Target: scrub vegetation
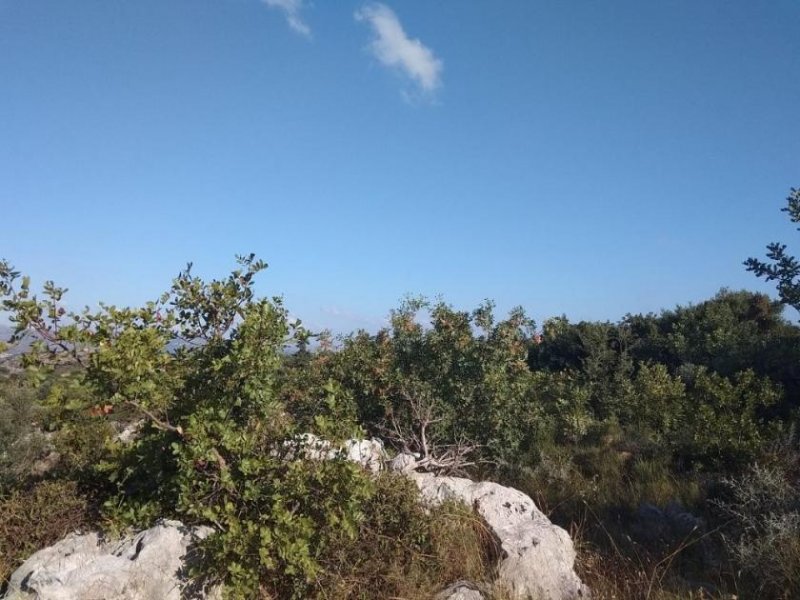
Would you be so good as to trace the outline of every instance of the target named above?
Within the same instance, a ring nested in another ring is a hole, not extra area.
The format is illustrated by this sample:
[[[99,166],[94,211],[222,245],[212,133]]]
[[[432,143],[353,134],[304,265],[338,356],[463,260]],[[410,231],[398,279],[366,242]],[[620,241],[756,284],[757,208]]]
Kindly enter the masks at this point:
[[[161,297],[137,309],[106,306],[80,312],[67,311],[66,290],[47,281],[40,290],[5,261],[0,262],[1,308],[16,329],[13,341],[35,339],[23,354],[2,359],[0,378],[0,580],[5,580],[27,555],[72,531],[100,524],[110,536],[166,518],[213,526],[218,532],[204,540],[197,575],[224,584],[229,598],[424,598],[459,579],[489,580],[498,554],[492,538],[469,507],[421,508],[414,485],[398,474],[373,476],[346,460],[305,460],[288,441],[309,432],[334,441],[363,436],[380,437],[392,452],[416,452],[429,470],[494,480],[525,491],[579,543],[579,572],[597,598],[800,598],[800,443],[797,426],[800,399],[800,329],[782,314],[785,305],[800,309],[800,267],[782,244],[772,244],[766,260],[748,259],[746,269],[778,284],[778,301],[757,292],[723,290],[702,303],[649,314],[630,314],[617,322],[571,322],[563,316],[536,325],[520,307],[499,319],[489,301],[469,312],[414,297],[391,312],[390,325],[377,333],[358,331],[333,342],[291,319],[280,297],[257,298],[252,284],[267,265],[251,255],[239,257],[236,268],[225,278],[204,282],[187,267]],[[800,191],[792,190],[786,210],[794,223],[800,222]]]

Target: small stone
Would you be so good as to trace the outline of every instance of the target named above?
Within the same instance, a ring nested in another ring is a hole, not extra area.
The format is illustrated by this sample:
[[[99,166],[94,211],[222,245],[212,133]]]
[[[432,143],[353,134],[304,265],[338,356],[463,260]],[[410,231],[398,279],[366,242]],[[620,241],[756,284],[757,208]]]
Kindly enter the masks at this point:
[[[476,584],[466,581],[458,581],[441,592],[436,596],[435,600],[485,600],[485,597]]]
[[[389,470],[402,473],[409,473],[416,470],[417,462],[413,455],[406,453],[401,453],[394,457],[389,464]]]

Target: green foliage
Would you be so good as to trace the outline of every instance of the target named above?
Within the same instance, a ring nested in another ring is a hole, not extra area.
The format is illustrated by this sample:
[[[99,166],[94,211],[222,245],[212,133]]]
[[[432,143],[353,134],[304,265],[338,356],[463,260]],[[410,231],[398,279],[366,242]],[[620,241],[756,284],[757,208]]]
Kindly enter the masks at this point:
[[[355,532],[359,504],[370,487],[354,465],[339,461],[314,463],[306,460],[288,460],[285,443],[296,434],[296,427],[280,400],[278,385],[285,345],[306,336],[297,323],[290,324],[280,299],[254,299],[253,276],[267,265],[249,256],[238,259],[241,266],[226,279],[207,283],[191,275],[190,267],[180,274],[167,294],[137,310],[103,305],[98,312],[68,313],[56,305],[64,292],[49,283],[44,288],[45,301],[39,301],[25,278],[18,289],[14,286],[18,275],[7,266],[3,272],[4,306],[20,333],[34,330],[46,343],[35,346],[25,362],[30,372],[42,372],[68,358],[84,366],[78,386],[92,391],[87,398],[66,385],[52,385],[48,399],[61,412],[59,422],[62,442],[72,449],[69,460],[78,471],[95,462],[92,472],[106,476],[105,513],[112,529],[147,526],[157,516],[177,516],[191,522],[214,523],[220,530],[207,547],[209,564],[225,565],[225,578],[234,596],[251,597],[267,579],[290,595],[301,596],[319,569],[318,555],[324,552],[327,532]],[[100,417],[125,413],[129,422],[142,421],[138,437],[130,444],[114,442],[110,433],[86,426],[98,405]]]
[[[695,305],[662,312],[660,316],[648,315],[627,316],[624,322],[631,331],[633,339],[632,353],[640,360],[651,360],[661,362],[673,368],[686,363],[705,366],[723,375],[729,376],[738,371],[762,365],[759,355],[779,340],[781,336],[790,332],[782,315],[782,308],[780,304],[769,299],[766,295],[742,291],[736,292],[722,289],[713,299]]]
[[[751,371],[740,372],[731,380],[698,367],[688,371],[685,377],[688,381],[688,400],[683,413],[682,426],[673,437],[675,450],[679,459],[693,462],[705,467],[714,467],[718,469],[732,469],[753,460],[772,436],[759,417],[760,410],[777,402],[780,397],[780,390],[767,379],[759,378]]]
[[[343,539],[354,540],[357,535],[363,504],[369,497],[372,484],[358,466],[343,460],[333,461],[282,460],[278,457],[255,458],[251,455],[241,466],[222,472],[223,485],[195,480],[195,485],[183,492],[182,499],[188,514],[197,514],[203,521],[215,523],[220,531],[206,540],[203,548],[209,560],[200,573],[228,581],[230,598],[252,598],[264,587],[278,598],[306,598],[324,572],[322,561]],[[206,494],[216,492],[220,500],[202,505]]]
[[[327,356],[321,355],[314,360],[309,360],[301,365],[293,364],[285,364],[280,375],[281,400],[299,430],[316,434],[327,440],[336,441],[360,437],[363,432],[358,420],[358,410],[352,394],[337,381],[330,378],[326,368]]]
[[[785,391],[785,398],[771,410],[785,417],[800,403],[800,330],[782,318],[782,306],[762,294],[722,290],[714,298],[696,305],[662,312],[660,316],[628,316],[622,324],[630,328],[634,341],[631,347],[631,354],[637,361],[652,361],[664,364],[674,373],[684,365],[703,366],[725,377],[731,377],[741,371],[749,369],[782,385]]]
[[[800,310],[800,263],[797,259],[786,252],[786,245],[776,242],[767,245],[767,262],[754,258],[747,259],[744,263],[748,270],[767,281],[777,281],[777,289],[782,302]],[[781,210],[787,213],[792,223],[800,223],[800,189],[791,188],[787,201],[787,206]]]
[[[564,318],[547,320],[539,343],[532,346],[529,361],[532,369],[552,372],[569,370],[591,386],[592,404],[598,417],[605,418],[623,412],[630,399],[630,383],[643,364],[663,364],[673,376],[683,367],[689,365],[701,366],[728,378],[748,369],[783,386],[786,395],[772,410],[785,418],[800,401],[800,330],[783,319],[781,305],[762,294],[722,290],[714,298],[698,304],[664,311],[659,315],[628,315],[619,323],[570,323]]]
[[[391,315],[391,327],[372,335],[362,332],[345,338],[341,351],[318,358],[327,377],[337,382],[346,396],[354,401],[359,419],[372,434],[389,435],[399,449],[422,450],[410,445],[410,436],[404,434],[418,429],[421,414],[430,415],[426,436],[429,446],[446,446],[464,439],[481,446],[484,458],[506,460],[530,447],[535,438],[539,408],[534,401],[531,384],[533,377],[526,365],[527,351],[534,325],[519,308],[502,321],[495,322],[491,303],[486,303],[471,313],[458,311],[443,303],[432,304],[420,299],[410,299]],[[419,321],[424,310],[430,316],[430,327],[424,327]]]
[[[629,392],[626,396],[626,402],[622,403],[617,412],[617,417],[620,423],[641,434],[659,438],[682,427],[681,417],[686,411],[686,392],[684,383],[680,378],[670,375],[665,365],[656,363],[645,363],[640,365],[631,382]]]

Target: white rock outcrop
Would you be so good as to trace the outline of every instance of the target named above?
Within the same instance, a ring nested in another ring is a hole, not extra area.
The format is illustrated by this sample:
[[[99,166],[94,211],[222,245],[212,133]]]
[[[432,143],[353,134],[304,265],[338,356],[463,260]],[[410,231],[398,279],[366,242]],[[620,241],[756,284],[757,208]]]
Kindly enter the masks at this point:
[[[363,440],[351,439],[340,445],[335,445],[331,442],[310,433],[305,433],[283,443],[286,450],[286,457],[292,459],[298,457],[313,460],[333,460],[337,458],[343,458],[359,464],[366,469],[372,472],[377,472],[383,469],[383,465],[387,457],[381,440],[372,438]]]
[[[348,459],[359,464],[366,469],[372,472],[378,472],[382,470],[387,457],[381,440],[374,439],[362,440],[353,439],[346,441],[342,449]]]
[[[186,584],[184,573],[187,552],[193,543],[214,531],[207,527],[188,528],[178,521],[163,521],[154,527],[116,542],[105,542],[95,533],[71,534],[56,544],[35,553],[11,575],[5,600],[180,600]]]
[[[575,551],[571,538],[565,530],[553,524],[536,506],[531,498],[520,491],[491,482],[474,482],[468,479],[413,472],[406,474],[415,481],[425,501],[435,505],[449,500],[460,501],[475,509],[498,539],[502,554],[494,587],[513,598],[528,600],[575,600],[589,597],[589,590],[582,583],[574,571]]]

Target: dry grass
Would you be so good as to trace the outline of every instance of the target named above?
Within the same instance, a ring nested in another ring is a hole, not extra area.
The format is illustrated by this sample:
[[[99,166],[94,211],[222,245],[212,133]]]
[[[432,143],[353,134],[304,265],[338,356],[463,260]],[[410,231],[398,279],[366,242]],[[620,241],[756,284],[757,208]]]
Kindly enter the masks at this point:
[[[67,481],[40,482],[26,490],[17,490],[0,499],[0,588],[4,585],[11,573],[29,556],[35,552],[58,541],[71,532],[86,527],[90,522],[90,506],[86,498],[80,494],[75,483]]]
[[[585,519],[573,526],[571,533],[576,545],[577,553],[576,572],[592,591],[592,597],[596,600],[670,600],[687,599],[704,600],[737,598],[732,594],[725,594],[717,589],[718,577],[715,582],[693,580],[690,574],[699,570],[691,553],[706,539],[719,533],[714,531],[691,535],[660,548],[640,546],[618,531],[612,531],[587,508]]]
[[[769,465],[754,464],[743,476],[725,481],[729,495],[729,499],[717,501],[717,506],[729,520],[729,526],[724,539],[727,549],[743,575],[742,583],[753,596],[768,598],[796,598],[800,596],[800,477],[797,470],[800,463],[797,453],[791,449]]]
[[[420,504],[412,482],[395,476],[383,476],[378,494],[368,512],[357,540],[343,544],[325,563],[326,569],[317,582],[316,597],[333,600],[380,598],[418,600],[432,597],[455,581],[466,580],[479,583],[492,581],[499,556],[499,549],[496,539],[482,519],[466,506],[452,502],[427,511]]]

